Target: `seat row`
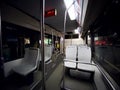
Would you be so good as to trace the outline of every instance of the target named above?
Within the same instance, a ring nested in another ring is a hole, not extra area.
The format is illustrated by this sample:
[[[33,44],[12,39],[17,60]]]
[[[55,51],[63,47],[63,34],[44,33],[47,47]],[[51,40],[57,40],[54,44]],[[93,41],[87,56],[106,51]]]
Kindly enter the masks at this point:
[[[39,68],[39,65],[41,61],[41,53],[39,48],[27,48],[26,47],[25,52],[24,58],[21,59],[20,63],[16,66],[12,68],[13,71],[21,75],[25,76],[32,72],[38,68]],[[52,46],[45,46],[45,62],[49,61],[51,59],[52,53]]]
[[[85,45],[78,45],[80,46],[70,45],[72,46],[67,46],[65,52],[64,65],[66,68],[73,69],[77,69],[83,71],[92,73],[91,74],[93,78],[94,75],[94,69],[93,65],[91,61],[91,48],[89,46]]]

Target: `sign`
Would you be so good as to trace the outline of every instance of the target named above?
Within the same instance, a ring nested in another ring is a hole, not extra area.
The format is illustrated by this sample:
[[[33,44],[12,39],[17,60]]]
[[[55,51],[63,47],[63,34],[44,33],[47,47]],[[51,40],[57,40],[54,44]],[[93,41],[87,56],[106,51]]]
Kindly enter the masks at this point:
[[[57,10],[55,9],[50,9],[52,10],[45,11],[45,17],[47,17],[56,16],[57,14]]]

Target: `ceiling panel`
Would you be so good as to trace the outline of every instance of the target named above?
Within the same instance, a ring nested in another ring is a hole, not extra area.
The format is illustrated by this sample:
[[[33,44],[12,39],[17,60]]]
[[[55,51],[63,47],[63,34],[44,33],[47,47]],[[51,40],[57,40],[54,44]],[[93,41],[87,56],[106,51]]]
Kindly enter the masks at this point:
[[[63,32],[64,28],[63,30],[64,26],[63,28],[64,20],[64,18],[65,6],[63,2],[63,0],[45,0],[45,10],[56,9],[57,11],[57,15],[52,17],[49,17],[45,18],[45,24],[49,25],[50,26],[59,31]],[[8,3],[22,11],[29,15],[38,20],[40,20],[40,0],[6,0],[7,2]],[[76,28],[78,24],[77,25],[76,21],[70,21],[70,19],[67,15],[67,26],[66,31],[70,31]]]

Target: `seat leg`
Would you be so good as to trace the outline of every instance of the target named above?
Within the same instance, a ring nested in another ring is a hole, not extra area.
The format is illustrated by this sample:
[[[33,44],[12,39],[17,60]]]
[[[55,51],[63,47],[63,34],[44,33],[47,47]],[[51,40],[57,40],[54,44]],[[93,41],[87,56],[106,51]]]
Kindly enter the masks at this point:
[[[92,82],[94,79],[94,72],[91,72],[90,79]]]
[[[67,75],[70,75],[70,68],[66,68],[65,71]]]

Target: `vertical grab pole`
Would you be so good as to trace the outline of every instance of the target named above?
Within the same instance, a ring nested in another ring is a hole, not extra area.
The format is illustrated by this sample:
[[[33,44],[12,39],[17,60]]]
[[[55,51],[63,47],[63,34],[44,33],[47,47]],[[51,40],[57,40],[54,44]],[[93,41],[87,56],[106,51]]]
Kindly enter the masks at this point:
[[[92,57],[93,59],[95,56],[95,48],[94,37],[94,33],[92,29],[90,29],[91,39],[91,45]],[[91,60],[92,60],[92,59],[91,58]]]
[[[40,0],[40,25],[41,39],[41,57],[42,71],[42,90],[45,90],[45,65],[44,60],[45,62],[44,57],[44,32],[45,28],[44,23],[44,16],[45,8],[44,10],[45,4],[45,0]]]
[[[54,35],[53,37],[54,33],[53,35],[53,29],[52,31],[52,54],[54,51]]]
[[[85,38],[85,44],[89,45],[88,44],[88,31]]]
[[[66,26],[66,20],[67,12],[67,8],[65,11],[64,22],[64,26],[63,39],[63,53],[65,56],[65,38]],[[64,86],[65,82],[65,73],[64,60],[63,62],[63,89],[65,89],[65,84]]]
[[[4,77],[3,72],[4,74],[3,67],[3,59],[2,46],[2,35],[1,22],[1,7],[0,10],[0,83],[1,85]]]
[[[71,6],[77,1],[73,1],[73,3],[65,10],[64,19],[64,26],[63,39],[63,52],[65,56],[65,39],[66,27],[66,19],[68,10],[72,7]],[[66,89],[68,88],[65,88],[65,73],[64,60],[63,62],[63,88]]]
[[[0,9],[0,84],[2,84],[4,77],[3,65],[4,61],[2,49],[2,32],[1,19],[1,7]]]

